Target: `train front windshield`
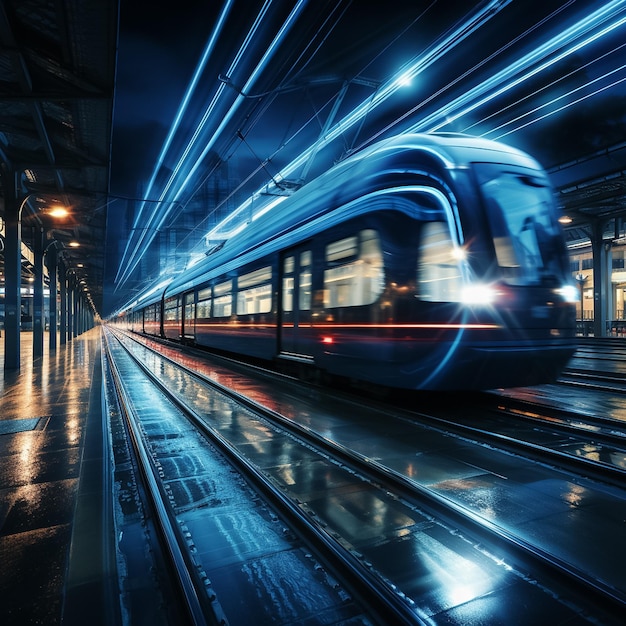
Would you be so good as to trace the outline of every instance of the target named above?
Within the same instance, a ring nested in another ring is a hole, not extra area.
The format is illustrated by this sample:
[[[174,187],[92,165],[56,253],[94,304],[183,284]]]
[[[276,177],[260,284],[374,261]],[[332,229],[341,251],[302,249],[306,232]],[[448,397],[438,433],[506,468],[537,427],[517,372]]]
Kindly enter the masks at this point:
[[[516,168],[492,164],[477,164],[476,167],[492,233],[497,262],[502,278],[508,283],[514,285],[528,285],[539,284],[547,280],[563,280],[561,232],[556,218],[551,191],[544,179],[531,172]]]

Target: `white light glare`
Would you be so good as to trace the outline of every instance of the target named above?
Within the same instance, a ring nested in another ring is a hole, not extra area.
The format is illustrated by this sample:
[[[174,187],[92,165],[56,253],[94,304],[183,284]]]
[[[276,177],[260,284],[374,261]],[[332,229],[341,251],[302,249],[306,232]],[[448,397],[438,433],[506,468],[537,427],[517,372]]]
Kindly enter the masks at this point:
[[[492,286],[483,284],[473,284],[464,287],[461,292],[461,302],[466,305],[490,305],[496,300],[497,292]]]
[[[412,78],[410,74],[406,73],[397,78],[396,84],[400,87],[407,87],[411,85],[412,83]]]
[[[453,258],[458,261],[465,261],[467,258],[467,253],[466,249],[460,246],[454,246],[452,253]]]
[[[571,303],[577,303],[579,295],[578,290],[576,286],[571,284],[567,284],[556,290],[556,291],[566,302]]]

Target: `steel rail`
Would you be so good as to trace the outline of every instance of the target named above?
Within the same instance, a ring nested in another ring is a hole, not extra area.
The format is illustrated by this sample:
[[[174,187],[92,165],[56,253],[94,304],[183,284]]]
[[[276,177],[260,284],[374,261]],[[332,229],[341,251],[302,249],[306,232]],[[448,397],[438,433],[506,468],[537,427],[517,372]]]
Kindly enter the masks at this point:
[[[119,400],[120,409],[124,417],[145,485],[165,549],[175,573],[175,577],[191,622],[195,626],[208,626],[226,623],[212,602],[203,599],[198,590],[204,591],[204,586],[192,577],[193,565],[186,557],[181,547],[183,540],[175,528],[175,524],[164,502],[166,496],[157,477],[156,471],[143,442],[141,431],[133,414],[132,403],[123,384],[117,365],[113,356],[105,332],[103,342],[113,381]],[[207,609],[211,610],[212,621],[207,621]]]

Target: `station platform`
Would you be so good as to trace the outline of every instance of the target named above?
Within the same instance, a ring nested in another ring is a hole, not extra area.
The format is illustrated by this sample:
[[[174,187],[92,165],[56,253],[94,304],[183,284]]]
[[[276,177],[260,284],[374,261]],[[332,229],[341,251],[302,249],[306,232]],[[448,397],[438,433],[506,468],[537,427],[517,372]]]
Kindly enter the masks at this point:
[[[19,371],[1,371],[0,387],[0,623],[4,626],[35,624],[55,625],[108,624],[107,590],[113,593],[115,569],[110,560],[105,540],[104,453],[106,440],[103,416],[100,327],[96,327],[50,353],[47,333],[44,339],[44,355],[32,360],[32,333],[21,332],[21,367]],[[0,363],[4,365],[4,340],[0,338]]]

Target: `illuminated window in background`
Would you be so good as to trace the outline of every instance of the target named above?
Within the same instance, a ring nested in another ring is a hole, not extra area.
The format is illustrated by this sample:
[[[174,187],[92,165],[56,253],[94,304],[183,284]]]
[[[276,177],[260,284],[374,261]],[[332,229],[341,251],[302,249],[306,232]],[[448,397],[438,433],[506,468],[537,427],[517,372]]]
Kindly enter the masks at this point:
[[[459,264],[458,250],[454,245],[446,222],[426,222],[422,228],[420,253],[418,257],[418,273],[419,298],[424,301],[439,302],[450,302],[459,301],[462,291],[462,279]]]
[[[214,287],[213,313],[213,317],[227,317],[231,315],[232,311],[232,280],[227,281],[219,284]]]
[[[324,307],[331,308],[366,305],[375,302],[383,290],[384,284],[383,258],[378,233],[371,229],[363,230],[357,235],[339,240],[326,246],[326,262],[327,268],[324,272]]]
[[[270,265],[246,274],[239,277],[238,282],[237,309],[237,315],[265,313],[271,311],[271,281],[272,275]]]

